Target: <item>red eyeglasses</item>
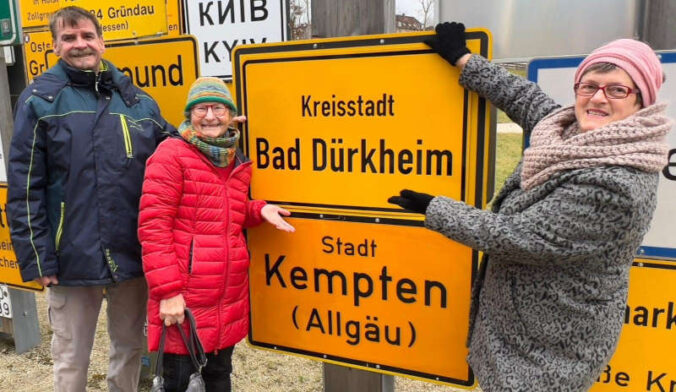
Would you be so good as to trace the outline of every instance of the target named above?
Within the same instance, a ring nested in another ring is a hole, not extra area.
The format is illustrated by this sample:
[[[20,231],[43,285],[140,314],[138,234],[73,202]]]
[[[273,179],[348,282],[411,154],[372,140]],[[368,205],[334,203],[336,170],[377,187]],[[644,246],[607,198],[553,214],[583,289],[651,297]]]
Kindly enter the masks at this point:
[[[200,104],[192,107],[192,113],[199,117],[203,117],[207,114],[209,109],[211,109],[213,113],[216,117],[220,117],[224,116],[228,108],[222,104]]]
[[[640,91],[620,84],[611,84],[603,86],[600,86],[590,83],[581,82],[574,85],[574,90],[577,95],[584,96],[593,96],[598,90],[602,90],[606,98],[611,99],[623,99],[632,94],[640,94]]]

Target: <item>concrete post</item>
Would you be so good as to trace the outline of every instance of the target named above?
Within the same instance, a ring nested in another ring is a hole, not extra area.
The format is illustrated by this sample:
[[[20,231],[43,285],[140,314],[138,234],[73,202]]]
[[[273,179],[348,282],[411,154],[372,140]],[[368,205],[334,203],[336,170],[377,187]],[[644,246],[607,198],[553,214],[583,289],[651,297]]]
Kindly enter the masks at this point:
[[[343,0],[339,1],[329,0],[313,0],[311,10],[312,36],[320,38],[363,35],[395,32],[395,0]]]
[[[363,35],[383,33],[391,33],[395,31],[395,0],[312,0],[311,13],[312,37],[319,38]],[[386,375],[325,363],[323,368],[324,392],[341,392],[348,391],[371,392],[394,392],[394,380],[393,376]]]

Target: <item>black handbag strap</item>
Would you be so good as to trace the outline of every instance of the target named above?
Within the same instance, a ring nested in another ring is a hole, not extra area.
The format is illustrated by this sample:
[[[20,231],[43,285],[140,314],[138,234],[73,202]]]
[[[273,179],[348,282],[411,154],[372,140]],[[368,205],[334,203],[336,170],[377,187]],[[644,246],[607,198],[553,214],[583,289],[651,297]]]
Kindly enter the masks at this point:
[[[163,320],[162,323],[162,330],[158,349],[158,353],[155,371],[155,378],[161,380],[163,373],[163,365],[164,349],[166,333],[166,327]]]
[[[207,360],[202,344],[197,333],[196,322],[192,313],[188,308],[185,308],[185,319],[188,321],[190,330],[189,337],[187,337],[182,327],[178,324],[174,324],[178,329],[190,357],[196,370],[201,373],[202,368],[206,366]],[[167,327],[163,322],[161,335],[158,350],[158,355],[155,372],[156,378],[161,378],[163,373],[163,363],[165,339],[166,337]]]
[[[185,335],[183,328],[178,328],[185,345],[192,360],[194,366],[197,372],[201,372],[202,368],[206,365],[207,360],[202,343],[201,342],[197,333],[196,322],[190,310],[186,307],[185,312],[185,317],[189,322],[190,333],[188,339]]]

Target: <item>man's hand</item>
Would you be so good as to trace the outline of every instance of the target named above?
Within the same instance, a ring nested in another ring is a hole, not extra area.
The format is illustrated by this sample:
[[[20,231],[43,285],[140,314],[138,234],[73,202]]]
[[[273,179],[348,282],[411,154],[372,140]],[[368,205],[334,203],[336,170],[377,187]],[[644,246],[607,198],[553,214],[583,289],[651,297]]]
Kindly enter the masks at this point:
[[[471,52],[466,46],[465,33],[465,27],[463,23],[450,22],[445,22],[436,25],[436,35],[424,41],[429,46],[452,65],[456,66],[459,59]]]
[[[177,323],[182,324],[184,320],[185,314],[185,307],[186,305],[182,294],[179,294],[170,298],[161,300],[160,303],[159,316],[161,320],[163,320],[166,326],[170,326]]]
[[[58,280],[56,276],[57,275],[51,275],[49,276],[45,276],[39,277],[34,279],[34,281],[40,284],[45,287],[47,287],[53,285],[58,285]]]
[[[415,192],[411,190],[404,189],[400,192],[400,196],[393,196],[388,199],[389,203],[397,205],[407,210],[418,213],[425,214],[428,206],[434,196],[428,194]]]
[[[278,206],[270,204],[266,204],[261,210],[261,214],[264,219],[278,229],[290,233],[295,232],[295,228],[284,220],[281,216],[290,216],[290,212]]]

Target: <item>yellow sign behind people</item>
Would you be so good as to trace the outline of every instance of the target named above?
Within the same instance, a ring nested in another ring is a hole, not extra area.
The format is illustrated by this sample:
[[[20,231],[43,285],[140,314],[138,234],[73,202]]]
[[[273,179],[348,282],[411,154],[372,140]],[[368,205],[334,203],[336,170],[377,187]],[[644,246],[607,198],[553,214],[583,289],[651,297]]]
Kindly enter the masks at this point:
[[[113,2],[103,2],[99,0],[22,0],[21,9],[23,28],[48,26],[50,16],[60,8],[67,6],[78,6],[87,10],[97,17],[101,26],[104,40],[117,40],[162,35],[167,34],[168,28],[166,0],[117,0]]]
[[[97,17],[103,32],[103,38],[108,41],[162,35],[168,32],[167,20],[167,7],[166,0],[117,0],[113,2],[102,2],[98,0],[61,0],[62,5],[75,5],[88,10]]]
[[[48,26],[51,15],[60,8],[60,0],[19,0],[20,5],[19,10],[21,14],[21,25],[23,29],[27,29]]]
[[[24,44],[21,46],[24,54],[24,59],[27,83],[30,84],[35,77],[43,73],[47,68],[47,64],[46,53],[53,50],[51,33],[48,31],[24,32]]]
[[[160,107],[163,117],[173,125],[178,126],[184,119],[184,106],[190,85],[198,78],[197,47],[194,38],[190,36],[147,40],[136,42],[114,43],[106,46],[105,59],[109,60],[124,73],[131,78],[134,84],[142,89],[155,99]],[[55,64],[58,58],[50,49],[47,53],[47,68]]]
[[[52,49],[52,38],[49,30],[37,30],[24,33],[24,45],[21,46],[24,54],[27,84],[31,83],[34,78],[46,70],[47,66],[46,61],[45,52]],[[167,12],[167,18],[168,32],[167,36],[172,37],[176,37],[180,36],[180,11],[179,0],[170,0],[166,2]],[[46,27],[48,16],[44,26],[40,25],[40,27]],[[27,15],[23,11],[22,15]]]
[[[248,231],[250,254],[251,329],[249,339],[251,344],[379,372],[400,374],[464,386],[474,385],[474,378],[465,360],[471,284],[479,255],[471,249],[422,227],[422,215],[406,212],[387,203],[387,198],[405,187],[432,194],[442,194],[478,207],[485,207],[489,169],[494,163],[488,152],[490,143],[487,102],[458,85],[459,72],[421,42],[430,35],[418,33],[307,41],[281,44],[237,46],[233,59],[237,102],[248,119],[243,131],[243,147],[253,164],[251,197],[284,205],[294,213],[289,220],[298,230],[290,235],[264,225]],[[468,45],[475,52],[490,56],[488,31],[469,30]]]
[[[673,283],[676,279],[676,261],[667,261],[643,259],[636,259],[630,273],[630,285],[623,329],[619,346],[597,381],[590,390],[594,392],[607,392],[623,390],[632,391],[673,391],[676,387],[676,313],[676,287]]]
[[[173,37],[181,35],[181,19],[180,0],[167,0],[167,14],[168,36]]]
[[[0,184],[0,276],[0,283],[6,284],[14,288],[25,289],[33,291],[42,291],[44,287],[35,282],[23,282],[20,273],[19,267],[11,239],[6,210],[7,200],[7,184]]]

